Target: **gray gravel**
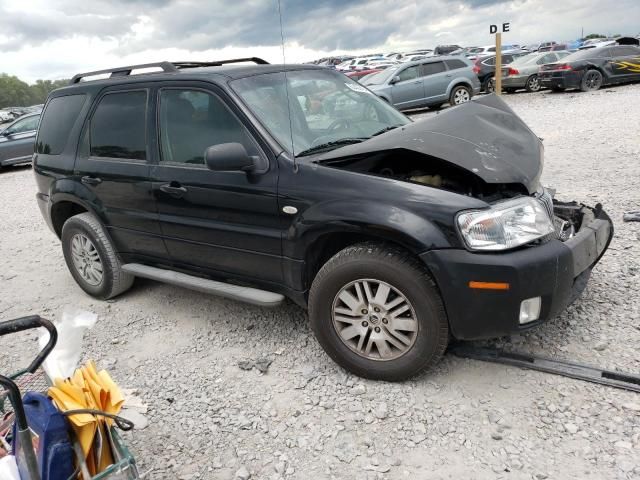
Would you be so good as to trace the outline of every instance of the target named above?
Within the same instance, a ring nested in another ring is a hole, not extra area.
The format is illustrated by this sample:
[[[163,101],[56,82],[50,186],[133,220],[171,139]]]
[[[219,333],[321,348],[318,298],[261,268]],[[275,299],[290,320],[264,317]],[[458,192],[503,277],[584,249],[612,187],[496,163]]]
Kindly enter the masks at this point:
[[[596,479],[640,478],[640,395],[536,372],[446,357],[435,370],[407,383],[391,384],[361,380],[340,369],[320,350],[308,326],[305,312],[290,304],[274,310],[265,310],[149,281],[138,281],[131,291],[112,302],[97,302],[83,293],[68,274],[57,239],[45,227],[36,204],[34,179],[30,169],[13,169],[0,173],[0,319],[35,313],[57,318],[67,304],[98,313],[99,323],[86,335],[86,355],[109,369],[120,386],[135,389],[148,408],[144,416],[149,426],[126,436],[144,472],[153,479],[309,479],[353,478]],[[529,333],[498,341],[510,347],[635,372],[640,371],[640,223],[622,223],[622,212],[640,209],[640,115],[640,84],[605,89],[595,93],[547,93],[506,95],[507,101],[546,143],[545,185],[556,188],[561,199],[604,204],[615,223],[616,233],[612,246],[594,272],[584,296],[557,319]],[[11,341],[0,339],[0,365],[14,367],[35,349],[33,334],[22,334]]]

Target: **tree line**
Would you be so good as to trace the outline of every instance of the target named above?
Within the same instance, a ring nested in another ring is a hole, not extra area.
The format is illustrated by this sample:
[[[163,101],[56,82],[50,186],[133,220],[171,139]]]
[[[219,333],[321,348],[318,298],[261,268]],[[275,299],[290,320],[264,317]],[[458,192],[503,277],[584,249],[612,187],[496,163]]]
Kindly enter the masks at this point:
[[[49,93],[54,90],[68,84],[69,80],[38,80],[33,84],[29,85],[15,76],[11,76],[5,73],[0,73],[0,108],[29,106],[44,103]]]

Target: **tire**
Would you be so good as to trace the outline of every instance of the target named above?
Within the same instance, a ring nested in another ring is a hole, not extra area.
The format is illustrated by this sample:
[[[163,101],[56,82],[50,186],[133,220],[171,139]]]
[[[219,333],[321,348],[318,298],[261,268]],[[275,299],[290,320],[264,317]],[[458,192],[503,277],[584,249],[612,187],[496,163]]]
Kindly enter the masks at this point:
[[[541,87],[538,77],[536,74],[529,76],[526,82],[525,88],[527,92],[536,92],[540,91]]]
[[[482,91],[488,94],[496,92],[495,91],[495,82],[494,77],[495,76],[491,75],[487,77],[486,77],[482,83],[481,87]]]
[[[134,280],[133,276],[122,271],[120,261],[110,240],[107,236],[101,223],[90,213],[81,213],[70,218],[64,223],[61,236],[63,253],[69,270],[75,281],[85,292],[94,297],[105,300],[117,296],[130,288]],[[75,265],[79,262],[84,268]],[[86,267],[87,262],[93,267]],[[98,266],[102,268],[101,275]]]
[[[460,105],[464,103],[468,103],[472,98],[472,94],[471,89],[463,85],[457,85],[452,90],[449,98],[449,102],[451,106],[455,106]]]
[[[434,282],[424,267],[408,253],[388,246],[370,243],[363,243],[346,248],[335,255],[320,269],[311,286],[309,298],[309,314],[311,326],[319,342],[327,354],[339,365],[358,376],[377,380],[394,381],[404,380],[434,366],[439,360],[447,347],[449,335],[448,322],[440,295]],[[360,280],[360,297],[364,302],[367,287],[362,288],[365,278],[370,287],[371,296],[376,297],[379,287],[385,285],[389,290],[385,302],[369,302],[357,303],[355,307],[348,307],[341,299],[345,290],[357,292],[356,285]],[[392,339],[401,349],[387,343],[386,359],[382,358],[384,350],[379,347],[381,337]],[[341,333],[346,337],[344,329],[352,326],[362,334],[343,340]],[[395,303],[403,296],[409,307],[405,312],[393,317],[392,312],[403,309],[405,302]],[[404,336],[404,344],[390,334],[391,330]],[[370,312],[366,309],[376,309],[376,304],[381,306],[381,313]],[[404,325],[412,327],[398,332],[399,321]],[[389,311],[385,313],[384,305],[390,305]],[[345,324],[335,318],[348,320]],[[350,310],[349,315],[341,310]]]
[[[580,89],[584,92],[595,91],[599,89],[602,85],[603,81],[603,77],[601,72],[597,70],[593,69],[589,69],[584,74],[581,82]]]

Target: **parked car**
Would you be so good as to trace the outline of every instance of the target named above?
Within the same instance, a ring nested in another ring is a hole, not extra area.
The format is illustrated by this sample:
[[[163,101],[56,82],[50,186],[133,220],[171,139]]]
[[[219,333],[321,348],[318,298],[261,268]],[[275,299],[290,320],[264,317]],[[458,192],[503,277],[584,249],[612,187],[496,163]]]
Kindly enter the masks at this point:
[[[487,93],[492,93],[495,89],[495,81],[494,77],[495,73],[496,54],[480,57],[476,59],[473,67],[473,71],[477,76],[481,85],[481,91]],[[527,54],[525,53],[503,53],[501,56],[502,65],[509,65],[514,59]]]
[[[545,42],[541,42],[538,46],[537,51],[542,51],[539,49],[545,49],[551,47],[557,43],[556,41],[549,41]]]
[[[604,40],[602,41],[587,43],[585,42],[583,45],[578,48],[578,50],[585,50],[590,49],[599,48],[612,45],[616,45],[616,41],[614,40]]]
[[[472,64],[463,57],[432,57],[415,62],[406,63],[396,67],[391,67],[367,79],[364,83],[373,93],[400,110],[423,107],[438,108],[448,101],[452,105],[457,105],[468,102],[474,94],[479,93],[480,85],[472,70]]]
[[[354,71],[350,71],[345,73],[346,76],[355,80],[359,81],[363,78],[369,76],[369,75],[378,73],[383,71],[385,69],[373,68],[371,69],[360,70]]]
[[[555,52],[539,52],[533,53],[516,58],[512,63],[507,66],[502,68],[502,86],[506,92],[512,93],[519,89],[525,89],[529,92],[536,92],[540,90],[541,86],[538,77],[538,71],[541,65],[556,62],[570,54],[566,51],[559,51]]]
[[[72,276],[85,293],[104,300],[127,291],[137,275],[265,306],[278,305],[286,296],[308,311],[311,326],[322,347],[338,364],[360,376],[391,381],[406,379],[437,363],[451,338],[472,339],[501,336],[538,326],[562,311],[584,289],[592,269],[607,248],[614,231],[603,208],[556,202],[540,182],[544,151],[540,140],[502,100],[491,95],[415,123],[344,75],[326,68],[306,65],[272,65],[255,58],[257,65],[227,67],[226,62],[159,63],[160,72],[131,74],[143,65],[77,75],[70,86],[52,92],[47,101],[38,134],[34,165],[38,204],[47,224],[61,240],[63,255]],[[91,80],[99,73],[116,73],[109,78]]]
[[[557,43],[552,45],[544,47],[538,48],[538,52],[544,53],[542,52],[558,51],[562,51],[567,50],[568,46],[567,44],[557,44]]]
[[[560,61],[541,66],[538,75],[541,85],[550,88],[555,91],[560,91],[573,88],[588,91],[596,90],[605,85],[628,82],[640,81],[640,47],[631,45],[616,45],[604,47],[582,50],[565,57]]]
[[[0,167],[30,163],[34,152],[34,143],[40,117],[40,113],[32,113],[21,117],[9,124],[5,129],[0,131]]]
[[[452,52],[453,52],[462,48],[458,45],[439,45],[437,46],[436,46],[433,52],[434,55],[448,55]]]

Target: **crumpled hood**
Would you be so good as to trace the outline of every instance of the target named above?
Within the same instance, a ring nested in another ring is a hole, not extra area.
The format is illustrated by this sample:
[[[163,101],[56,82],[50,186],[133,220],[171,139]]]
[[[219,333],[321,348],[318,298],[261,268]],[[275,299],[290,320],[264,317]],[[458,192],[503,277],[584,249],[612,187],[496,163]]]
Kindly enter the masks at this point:
[[[435,157],[470,171],[488,183],[521,183],[532,195],[538,188],[543,166],[543,146],[540,140],[502,99],[492,94],[474,100],[466,104],[448,109],[438,114],[393,130],[360,143],[343,147],[323,154],[315,159],[319,162],[387,150],[404,149]]]

